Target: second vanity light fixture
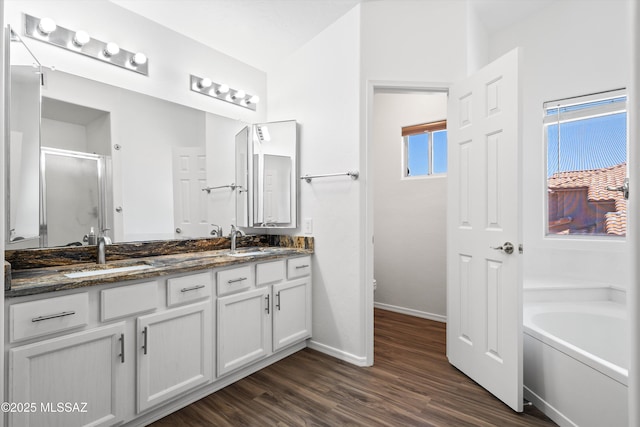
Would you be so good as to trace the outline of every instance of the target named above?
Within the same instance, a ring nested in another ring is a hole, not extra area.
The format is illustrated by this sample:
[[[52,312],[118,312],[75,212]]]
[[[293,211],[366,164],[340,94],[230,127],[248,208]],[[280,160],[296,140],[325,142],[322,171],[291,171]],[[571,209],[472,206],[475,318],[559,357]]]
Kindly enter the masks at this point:
[[[92,37],[84,30],[73,31],[59,26],[50,18],[38,18],[24,13],[25,23],[25,36],[47,43],[109,63],[148,76],[148,60],[145,54],[140,52],[134,53],[122,49],[114,42],[103,42]]]
[[[190,87],[192,91],[237,105],[256,111],[257,105],[260,100],[258,96],[247,94],[244,90],[231,88],[225,84],[217,83],[208,78],[202,78],[194,75],[190,75]]]

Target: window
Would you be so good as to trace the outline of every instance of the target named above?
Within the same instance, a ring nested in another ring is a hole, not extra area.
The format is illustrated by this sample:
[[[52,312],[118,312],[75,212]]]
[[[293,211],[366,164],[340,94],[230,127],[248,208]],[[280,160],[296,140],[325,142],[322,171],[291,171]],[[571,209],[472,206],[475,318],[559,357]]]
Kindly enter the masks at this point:
[[[621,90],[544,103],[544,129],[547,151],[547,235],[577,235],[626,236],[627,203],[623,192],[610,189],[623,186],[627,172],[627,128],[626,93]]]
[[[409,177],[424,176],[440,174],[445,174],[447,170],[447,141],[446,120],[411,126],[403,127],[402,132],[404,148],[404,176]]]

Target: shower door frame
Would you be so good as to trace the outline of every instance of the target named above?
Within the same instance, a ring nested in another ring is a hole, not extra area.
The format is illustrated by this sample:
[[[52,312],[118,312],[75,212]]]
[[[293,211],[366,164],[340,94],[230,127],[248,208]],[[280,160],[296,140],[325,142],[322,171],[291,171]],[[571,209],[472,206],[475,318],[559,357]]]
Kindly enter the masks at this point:
[[[107,194],[112,194],[111,172],[110,156],[101,155],[49,147],[41,147],[40,152],[40,199],[40,247],[48,247],[48,234],[47,207],[46,156],[52,155],[70,158],[77,158],[96,162],[98,185],[98,228],[97,233],[112,236],[113,233],[110,226],[112,219],[110,215],[112,203]]]

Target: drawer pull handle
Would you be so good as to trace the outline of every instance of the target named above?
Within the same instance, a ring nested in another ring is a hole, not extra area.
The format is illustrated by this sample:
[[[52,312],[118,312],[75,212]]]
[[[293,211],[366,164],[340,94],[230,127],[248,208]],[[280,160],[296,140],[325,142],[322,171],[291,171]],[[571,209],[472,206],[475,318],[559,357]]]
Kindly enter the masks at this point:
[[[124,334],[121,334],[119,339],[120,343],[120,348],[121,352],[119,356],[121,357],[121,363],[125,363],[125,353],[124,338]]]
[[[187,292],[196,290],[201,289],[205,287],[205,285],[199,285],[195,286],[186,288],[182,288],[180,292],[184,293]]]
[[[146,355],[147,354],[148,346],[148,330],[147,326],[145,326],[142,332],[144,338],[143,339],[143,344],[142,348],[143,350],[143,354]]]
[[[309,265],[307,264],[302,264],[304,265],[300,265],[295,267],[296,269],[300,269],[309,267]]]
[[[233,279],[228,280],[228,284],[230,284],[240,282],[248,279],[246,278],[248,277],[239,277],[241,278]]]
[[[63,317],[73,315],[77,313],[74,311],[66,311],[60,313],[49,315],[41,316],[33,318],[32,317],[32,322],[37,322],[51,319]]]

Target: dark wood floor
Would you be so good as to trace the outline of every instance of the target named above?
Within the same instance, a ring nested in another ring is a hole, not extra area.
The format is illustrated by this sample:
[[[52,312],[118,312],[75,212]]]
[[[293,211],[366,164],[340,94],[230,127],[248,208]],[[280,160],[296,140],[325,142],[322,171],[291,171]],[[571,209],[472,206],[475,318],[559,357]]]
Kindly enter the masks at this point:
[[[198,426],[398,426],[556,426],[534,407],[528,407],[522,415],[516,413],[450,365],[445,357],[445,324],[380,310],[375,311],[375,359],[373,367],[360,368],[312,350],[305,349],[152,424],[153,427]]]

